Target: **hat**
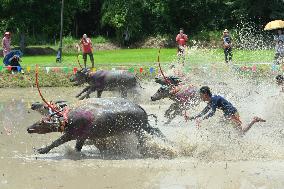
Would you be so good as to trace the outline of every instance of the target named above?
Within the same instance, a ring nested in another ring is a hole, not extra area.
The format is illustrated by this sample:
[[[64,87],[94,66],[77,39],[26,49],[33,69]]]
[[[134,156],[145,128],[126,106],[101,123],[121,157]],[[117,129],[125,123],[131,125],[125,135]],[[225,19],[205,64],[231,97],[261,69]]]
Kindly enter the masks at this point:
[[[4,35],[10,35],[10,32],[5,32]]]
[[[222,32],[224,33],[228,33],[230,32],[226,29]]]

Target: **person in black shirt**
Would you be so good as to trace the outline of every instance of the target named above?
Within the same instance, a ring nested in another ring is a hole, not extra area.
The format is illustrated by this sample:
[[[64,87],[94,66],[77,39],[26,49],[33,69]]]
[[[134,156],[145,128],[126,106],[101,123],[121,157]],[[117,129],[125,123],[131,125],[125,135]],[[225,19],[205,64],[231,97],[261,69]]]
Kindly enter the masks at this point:
[[[231,38],[229,34],[229,32],[226,28],[223,33],[223,45],[225,57],[225,62],[228,63],[230,61],[232,61],[232,45]]]

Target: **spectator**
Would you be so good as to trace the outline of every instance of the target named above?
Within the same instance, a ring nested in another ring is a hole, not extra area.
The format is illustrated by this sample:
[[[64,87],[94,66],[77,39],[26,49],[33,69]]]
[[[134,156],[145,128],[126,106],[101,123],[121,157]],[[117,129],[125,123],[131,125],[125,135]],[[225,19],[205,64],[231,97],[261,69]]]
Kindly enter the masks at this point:
[[[3,56],[5,57],[11,50],[11,36],[10,32],[6,32],[5,31],[4,36],[2,40]]]
[[[279,40],[278,43],[275,55],[276,63],[277,64],[282,64],[284,61],[284,44],[282,40]]]
[[[223,33],[223,45],[225,57],[225,62],[228,63],[230,61],[232,61],[232,43],[230,35],[229,36],[229,32],[226,28]]]
[[[278,29],[280,30],[277,30],[277,34],[275,36],[274,34],[275,49],[275,61],[277,61],[279,57],[279,51],[278,53],[279,49],[279,41],[280,43],[281,44],[280,40],[281,41],[282,41],[283,44],[284,40],[284,33],[283,35],[282,30]]]
[[[280,40],[284,41],[284,35],[282,31],[283,30],[278,29],[277,32],[276,36],[275,34],[274,37],[275,46],[277,46],[279,41]]]
[[[176,37],[176,41],[178,45],[178,54],[183,54],[186,46],[186,42],[188,41],[188,38],[186,34],[184,34],[184,30],[181,28],[178,35]]]
[[[87,55],[89,55],[91,63],[92,63],[92,68],[94,68],[94,64],[93,51],[92,53],[93,49],[92,44],[90,37],[89,39],[85,33],[80,41],[80,44],[82,49],[83,55],[84,65],[86,69]]]
[[[21,67],[20,63],[19,63],[21,60],[19,56],[20,55],[16,55],[16,54],[10,58],[9,61],[9,65],[13,67],[11,68],[12,74],[13,74],[17,72],[19,72],[24,73],[23,69]]]

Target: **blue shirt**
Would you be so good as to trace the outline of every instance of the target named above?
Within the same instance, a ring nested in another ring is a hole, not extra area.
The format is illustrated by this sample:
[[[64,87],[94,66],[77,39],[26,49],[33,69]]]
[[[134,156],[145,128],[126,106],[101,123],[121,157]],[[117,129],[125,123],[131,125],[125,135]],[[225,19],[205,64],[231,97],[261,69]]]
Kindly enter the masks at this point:
[[[228,34],[228,36],[224,36],[223,39],[224,46],[225,45],[231,45],[231,38]],[[232,48],[230,46],[226,48]]]
[[[224,112],[224,116],[227,117],[236,113],[237,111],[237,109],[228,101],[224,98],[218,95],[213,95],[207,105],[202,111],[201,113],[196,116],[196,117],[200,117],[206,114],[208,111],[209,113],[205,116],[204,117],[204,119],[206,119],[214,115],[216,111],[216,109],[220,109]],[[210,113],[209,111],[210,109]]]

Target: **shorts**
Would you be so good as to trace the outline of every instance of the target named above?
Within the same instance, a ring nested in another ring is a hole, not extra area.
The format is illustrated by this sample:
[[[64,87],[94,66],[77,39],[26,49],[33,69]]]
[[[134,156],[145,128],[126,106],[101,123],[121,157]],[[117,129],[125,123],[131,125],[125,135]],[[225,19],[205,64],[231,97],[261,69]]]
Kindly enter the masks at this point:
[[[239,125],[243,124],[242,123],[242,121],[240,119],[239,113],[237,112],[233,113],[235,114],[227,115],[226,118],[235,123]]]
[[[93,61],[94,61],[93,54],[92,52],[88,53],[83,53],[83,58],[86,62],[87,58],[87,54],[88,55],[90,56],[90,60]]]

